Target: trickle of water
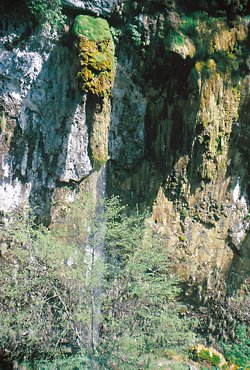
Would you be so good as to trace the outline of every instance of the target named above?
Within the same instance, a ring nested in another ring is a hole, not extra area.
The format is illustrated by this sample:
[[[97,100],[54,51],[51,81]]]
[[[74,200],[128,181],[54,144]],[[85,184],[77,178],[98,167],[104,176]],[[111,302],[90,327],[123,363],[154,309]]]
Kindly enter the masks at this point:
[[[90,335],[90,342],[91,350],[94,351],[99,339],[99,329],[101,313],[101,303],[102,283],[104,267],[104,243],[105,233],[104,210],[104,200],[106,193],[106,170],[105,165],[99,170],[96,186],[96,203],[94,220],[89,230],[85,252],[85,262],[88,267],[87,270],[87,278],[91,283],[91,312]]]

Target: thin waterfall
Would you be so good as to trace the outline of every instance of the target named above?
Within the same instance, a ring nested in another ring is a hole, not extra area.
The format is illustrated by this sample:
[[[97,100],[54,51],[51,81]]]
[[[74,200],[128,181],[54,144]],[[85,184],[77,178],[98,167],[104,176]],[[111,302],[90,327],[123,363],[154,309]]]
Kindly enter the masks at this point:
[[[89,229],[86,248],[85,251],[85,261],[88,267],[87,272],[87,277],[90,283],[91,306],[90,319],[90,327],[89,332],[90,341],[89,345],[91,350],[95,351],[99,336],[99,329],[101,314],[101,304],[102,284],[104,269],[104,243],[105,233],[104,210],[104,200],[106,193],[106,168],[104,164],[98,173],[98,176],[96,184],[96,201],[95,212],[92,224]]]

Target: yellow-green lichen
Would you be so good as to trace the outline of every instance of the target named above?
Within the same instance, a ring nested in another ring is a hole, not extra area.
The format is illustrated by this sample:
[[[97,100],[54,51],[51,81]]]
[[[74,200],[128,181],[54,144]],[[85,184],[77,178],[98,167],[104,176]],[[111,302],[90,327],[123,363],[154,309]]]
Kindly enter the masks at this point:
[[[186,240],[186,236],[184,235],[179,235],[179,239],[181,242],[185,242]],[[184,209],[184,211],[187,211],[185,209]],[[185,213],[185,212],[184,212],[184,213]]]
[[[95,170],[99,170],[108,160],[108,133],[110,122],[110,112],[111,114],[110,102],[108,98],[104,98],[102,102],[101,106],[97,106],[97,108],[93,116],[92,122],[93,122],[90,134],[90,154],[92,165]]]
[[[2,115],[0,117],[0,134],[4,133],[6,128],[6,118],[4,113],[2,113]]]
[[[195,66],[195,68],[199,75],[200,74],[201,74],[204,67],[204,62],[202,61],[196,61]]]
[[[230,81],[234,78],[236,73],[240,70],[240,65],[244,59],[246,52],[246,43],[248,32],[247,24],[236,22],[233,28],[230,27],[226,19],[222,17],[216,18],[210,17],[206,12],[197,12],[190,16],[185,16],[183,13],[179,27],[175,33],[182,34],[182,40],[189,38],[193,43],[195,52],[193,56],[196,61],[196,69],[199,75],[206,78],[215,73],[220,74],[225,81]],[[214,64],[210,64],[212,60]]]
[[[199,352],[199,357],[200,359],[208,361],[210,364],[215,365],[219,365],[220,361],[220,357],[217,355],[213,353],[210,353],[210,351],[205,349],[204,349]]]
[[[80,59],[81,69],[78,74],[81,88],[84,92],[89,92],[102,98],[110,95],[114,80],[115,63],[114,58],[114,45],[107,21],[103,19],[80,15],[76,19],[73,28],[74,35],[78,37],[79,41]]]
[[[225,368],[225,366],[229,366],[228,365],[225,359],[222,355],[222,354],[217,351],[213,348],[208,348],[202,345],[198,345],[192,349],[192,353],[196,361],[203,362],[204,360],[205,364],[212,366],[210,365],[215,366],[219,369]]]

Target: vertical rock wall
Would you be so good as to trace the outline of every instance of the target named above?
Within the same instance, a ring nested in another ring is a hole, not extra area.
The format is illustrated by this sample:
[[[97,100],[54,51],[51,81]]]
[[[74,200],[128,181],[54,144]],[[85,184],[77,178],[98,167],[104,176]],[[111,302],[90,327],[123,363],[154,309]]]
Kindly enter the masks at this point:
[[[112,121],[110,131],[110,186],[113,192],[120,195],[133,206],[139,202],[141,209],[150,208],[155,227],[167,239],[166,248],[174,252],[180,273],[192,288],[186,291],[187,297],[197,293],[195,300],[203,304],[215,294],[219,296],[226,291],[230,294],[241,286],[247,286],[249,271],[249,162],[249,67],[247,62],[248,34],[248,20],[243,18],[230,27],[226,18],[197,18],[172,10],[151,13],[149,8],[142,14],[130,19],[140,34],[140,47],[136,46],[136,35],[133,30],[130,41],[137,54],[131,52],[128,46],[128,35],[121,39],[117,52],[118,62],[112,109]],[[128,87],[130,99],[125,98]]]
[[[10,10],[2,16],[0,46],[0,77],[1,157],[1,210],[13,209],[23,202],[34,208],[43,222],[48,223],[50,219],[50,210],[54,189],[67,184],[80,182],[90,174],[94,169],[107,160],[107,145],[110,110],[108,101],[104,104],[97,104],[84,93],[80,91],[77,76],[80,66],[79,52],[70,33],[58,34],[51,34],[50,30],[36,26],[30,21],[25,9],[21,6],[15,10]]]

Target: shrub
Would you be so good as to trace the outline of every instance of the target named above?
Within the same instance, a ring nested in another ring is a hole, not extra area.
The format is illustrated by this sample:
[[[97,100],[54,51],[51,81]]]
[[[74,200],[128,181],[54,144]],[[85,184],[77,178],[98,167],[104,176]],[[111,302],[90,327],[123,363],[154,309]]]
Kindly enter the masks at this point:
[[[39,359],[54,358],[65,356],[87,347],[90,332],[91,320],[91,304],[89,300],[91,287],[90,277],[86,278],[86,262],[83,258],[82,248],[79,248],[72,244],[65,244],[55,237],[51,231],[41,226],[37,227],[30,216],[25,215],[11,215],[11,220],[8,224],[6,233],[1,233],[1,241],[0,298],[0,351],[7,354],[13,360],[21,360],[25,359],[31,361]]]
[[[38,20],[40,22],[43,24],[47,23],[51,25],[52,30],[55,30],[61,26],[64,22],[65,18],[62,13],[62,7],[61,0],[26,0],[26,3],[30,11]]]
[[[178,280],[171,272],[171,262],[163,247],[162,242],[157,235],[152,234],[149,227],[144,222],[144,217],[137,214],[127,216],[116,197],[107,203],[108,208],[106,212],[106,232],[105,245],[108,261],[107,275],[106,279],[108,283],[103,302],[103,317],[104,317],[100,347],[102,355],[101,359],[105,362],[107,368],[131,369],[138,368],[147,368],[150,354],[164,352],[168,349],[186,350],[194,338],[191,329],[191,323],[188,319],[182,320],[178,314],[180,307],[176,299],[180,291],[177,287]]]
[[[121,32],[119,28],[118,30],[117,28],[111,26],[110,28],[110,32],[115,43],[118,43]]]
[[[236,333],[236,340],[232,343],[223,343],[222,346],[224,350],[225,356],[228,360],[228,361],[233,363],[239,366],[239,369],[245,369],[249,367],[250,365],[250,339],[247,327],[243,324],[237,326]]]
[[[145,222],[145,215],[133,214],[129,215],[126,207],[122,206],[118,198],[114,198],[98,205],[95,218],[93,214],[93,204],[88,210],[89,220],[86,216],[78,226],[78,217],[83,211],[81,202],[70,210],[77,215],[68,214],[70,225],[50,230],[36,225],[28,214],[11,216],[6,228],[1,235],[0,282],[0,350],[13,360],[26,361],[25,367],[31,364],[31,369],[78,368],[117,368],[121,369],[148,368],[151,360],[158,356],[164,356],[167,350],[185,351],[193,341],[192,321],[179,318],[180,305],[177,300],[180,290],[177,286],[178,280],[171,271],[171,262],[159,238]],[[83,234],[80,238],[75,232]]]
[[[140,31],[139,33],[138,26],[135,24],[129,24],[129,32],[131,36],[131,38],[133,42],[136,45],[134,46],[140,47],[142,43],[141,36]]]

